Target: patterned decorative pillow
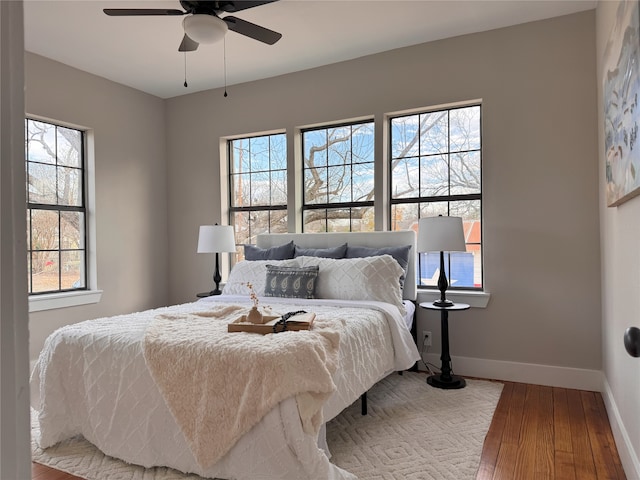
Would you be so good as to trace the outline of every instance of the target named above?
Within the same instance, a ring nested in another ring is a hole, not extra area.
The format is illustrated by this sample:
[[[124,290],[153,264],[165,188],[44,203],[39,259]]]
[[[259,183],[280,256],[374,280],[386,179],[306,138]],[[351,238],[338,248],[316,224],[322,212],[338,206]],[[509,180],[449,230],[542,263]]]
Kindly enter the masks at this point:
[[[267,265],[288,266],[298,267],[302,264],[297,259],[276,261],[272,260],[241,261],[235,264],[230,273],[226,283],[222,290],[222,295],[247,295],[248,299],[249,290],[245,283],[249,282],[252,283],[255,293],[259,296],[264,296],[265,282],[267,269]]]
[[[326,258],[344,258],[347,250],[347,243],[343,243],[345,244],[335,247],[327,248],[306,248],[295,245],[294,257],[305,256],[317,257]]]
[[[412,245],[407,245],[405,246],[374,247],[354,246],[349,246],[343,258],[358,258],[383,255],[386,254],[390,255],[397,261],[404,271],[400,278],[400,287],[403,289],[409,261],[409,253]]]
[[[303,267],[313,265],[319,265],[319,273],[316,288],[316,298],[338,299],[345,300],[368,300],[385,302],[396,306],[403,316],[406,311],[402,299],[400,286],[397,280],[404,272],[396,260],[388,254],[377,256],[348,259],[337,259],[310,257],[297,257]]]
[[[318,276],[319,267],[317,265],[302,267],[298,267],[267,265],[267,269],[264,295],[267,297],[277,297],[300,298],[311,299],[315,298],[316,280]]]
[[[278,246],[267,248],[261,248],[254,245],[245,245],[244,248],[245,260],[249,260],[253,261],[260,260],[281,260],[292,259],[294,256],[294,243],[292,240],[291,242]]]

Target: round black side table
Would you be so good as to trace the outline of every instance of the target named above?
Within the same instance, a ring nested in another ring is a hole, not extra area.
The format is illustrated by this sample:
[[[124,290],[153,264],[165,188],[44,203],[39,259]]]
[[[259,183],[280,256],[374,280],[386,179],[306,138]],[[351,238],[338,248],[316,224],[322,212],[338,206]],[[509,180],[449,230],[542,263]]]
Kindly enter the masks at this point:
[[[441,341],[442,345],[441,362],[441,373],[429,376],[426,382],[433,387],[445,389],[456,389],[463,388],[467,385],[463,377],[452,375],[450,366],[451,360],[449,348],[448,315],[449,311],[457,311],[466,310],[470,308],[469,304],[456,303],[445,307],[437,306],[430,302],[424,302],[419,304],[420,308],[440,311],[441,315]]]

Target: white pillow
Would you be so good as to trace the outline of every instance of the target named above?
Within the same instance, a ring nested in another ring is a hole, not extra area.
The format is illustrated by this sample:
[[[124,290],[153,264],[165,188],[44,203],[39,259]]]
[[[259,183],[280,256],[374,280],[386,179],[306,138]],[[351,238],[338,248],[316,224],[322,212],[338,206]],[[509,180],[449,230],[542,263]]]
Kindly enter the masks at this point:
[[[286,260],[263,260],[241,261],[235,264],[230,273],[227,281],[222,290],[222,295],[245,295],[249,296],[250,292],[246,284],[248,282],[252,283],[254,290],[257,296],[264,296],[267,270],[267,265],[282,266],[301,266],[298,258]]]
[[[403,315],[407,312],[402,301],[402,294],[398,279],[404,274],[404,270],[392,256],[386,254],[378,256],[355,258],[334,259],[303,256],[296,258],[302,262],[303,267],[318,265],[319,269],[318,277],[316,281],[316,298],[323,298],[349,300],[368,300],[385,302],[396,306]]]

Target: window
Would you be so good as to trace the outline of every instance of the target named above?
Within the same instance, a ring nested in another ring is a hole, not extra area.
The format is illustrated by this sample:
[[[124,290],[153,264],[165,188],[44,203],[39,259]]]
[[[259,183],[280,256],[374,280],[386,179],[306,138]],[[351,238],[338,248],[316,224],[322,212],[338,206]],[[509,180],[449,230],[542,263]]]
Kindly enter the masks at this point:
[[[240,138],[227,141],[229,160],[230,221],[235,227],[237,244],[254,244],[257,235],[264,232],[286,233],[291,223],[296,223],[293,231],[326,232],[375,231],[375,217],[384,218],[375,208],[383,209],[391,230],[417,230],[420,218],[439,215],[462,216],[466,240],[466,252],[453,252],[446,255],[446,272],[452,290],[477,290],[469,295],[477,299],[484,298],[482,251],[482,166],[481,105],[475,102],[436,109],[393,114],[386,125],[389,142],[387,154],[389,173],[384,180],[385,198],[374,203],[375,125],[373,120],[345,122],[300,130],[301,158],[296,156],[295,165],[286,161],[286,138],[296,139],[296,132]],[[420,254],[416,280],[419,287],[436,287],[439,271],[439,252]],[[301,195],[287,192],[287,173],[295,176],[296,184],[302,183]],[[293,222],[286,222],[289,205],[302,215]]]
[[[87,289],[87,275],[85,181],[84,131],[26,118],[27,225],[28,267],[28,282],[29,294],[61,292]]]
[[[287,158],[285,133],[228,140],[230,183],[230,209],[231,223],[235,226],[236,243],[241,244],[255,244],[257,235],[261,233],[287,233]],[[244,252],[238,251],[239,259]]]
[[[302,208],[304,232],[325,232],[370,231],[374,229],[374,122],[366,122],[304,130],[302,132],[302,148],[304,156],[303,174],[304,196]]]
[[[481,173],[482,156],[481,147],[481,105],[468,106],[393,117],[390,122],[391,204],[391,225],[393,230],[416,229],[419,218],[440,215],[462,216],[468,251],[446,254],[446,267],[451,288],[479,289],[483,288],[481,221],[482,204]],[[439,253],[421,253],[417,281],[419,286],[436,286],[439,264]]]

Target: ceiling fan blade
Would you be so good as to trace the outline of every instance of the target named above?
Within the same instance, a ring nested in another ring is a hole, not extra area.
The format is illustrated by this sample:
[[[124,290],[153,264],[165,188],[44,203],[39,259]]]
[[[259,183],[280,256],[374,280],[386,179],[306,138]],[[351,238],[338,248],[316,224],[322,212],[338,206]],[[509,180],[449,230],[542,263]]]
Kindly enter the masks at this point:
[[[199,43],[193,40],[185,34],[181,43],[178,50],[180,52],[188,52],[197,50]]]
[[[180,16],[186,14],[183,11],[175,9],[118,9],[108,8],[103,10],[104,13],[109,16],[138,16],[159,15],[163,15]]]
[[[223,11],[228,12],[236,12],[274,2],[279,0],[236,0],[238,1],[226,2],[220,2],[220,6]]]
[[[283,35],[279,33],[233,16],[227,16],[222,19],[227,23],[230,30],[270,45],[275,44]]]

